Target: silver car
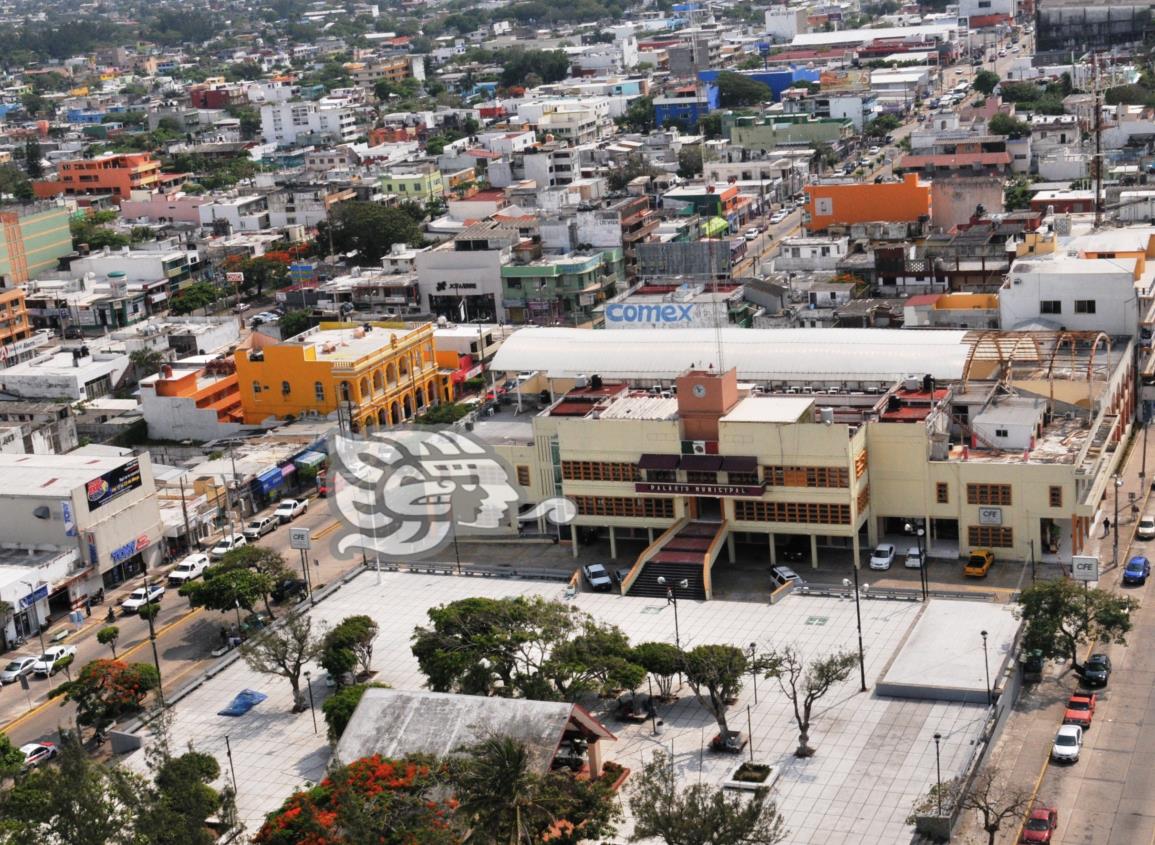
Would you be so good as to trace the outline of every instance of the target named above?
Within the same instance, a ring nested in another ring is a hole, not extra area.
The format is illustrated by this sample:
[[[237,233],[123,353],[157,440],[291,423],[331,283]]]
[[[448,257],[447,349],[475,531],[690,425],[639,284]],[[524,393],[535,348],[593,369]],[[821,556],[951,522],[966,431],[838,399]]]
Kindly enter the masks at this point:
[[[31,673],[33,666],[36,663],[37,657],[28,655],[17,655],[6,664],[0,672],[0,683],[5,685],[16,682],[21,676],[25,676]]]

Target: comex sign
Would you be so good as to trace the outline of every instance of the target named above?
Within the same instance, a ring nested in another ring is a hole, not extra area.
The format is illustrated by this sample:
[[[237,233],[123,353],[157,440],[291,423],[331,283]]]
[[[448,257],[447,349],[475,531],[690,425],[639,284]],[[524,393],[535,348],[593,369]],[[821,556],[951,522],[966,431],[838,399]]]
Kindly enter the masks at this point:
[[[637,304],[615,303],[607,306],[605,310],[606,323],[633,324],[664,324],[668,325],[695,322],[695,306],[691,304],[660,303],[656,304]]]

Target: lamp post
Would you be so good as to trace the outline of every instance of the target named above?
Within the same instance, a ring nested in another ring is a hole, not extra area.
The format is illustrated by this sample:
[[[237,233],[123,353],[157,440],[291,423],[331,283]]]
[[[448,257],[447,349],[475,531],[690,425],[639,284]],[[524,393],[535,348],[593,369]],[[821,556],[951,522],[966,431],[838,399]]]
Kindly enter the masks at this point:
[[[1114,521],[1112,526],[1113,532],[1113,566],[1117,567],[1118,563],[1119,531],[1118,525],[1119,519],[1119,491],[1123,483],[1122,479],[1117,472],[1113,477],[1114,481]]]
[[[311,672],[307,670],[303,673],[305,677],[308,693],[310,707],[314,728],[315,734],[318,733],[318,729],[315,711],[314,697],[311,684]]]
[[[750,667],[753,685],[754,699],[754,704],[758,705],[757,679],[756,642],[751,642],[749,646],[750,656]]]
[[[34,601],[31,605],[37,624],[37,632],[41,647],[41,654],[45,654],[46,648],[43,636],[43,627],[37,607],[38,601]],[[19,582],[29,588],[29,594],[30,598],[35,593],[36,589],[31,582],[25,581]]]
[[[1142,496],[1145,489],[1146,480],[1147,448],[1147,443],[1148,423],[1145,419],[1142,424],[1143,426],[1143,442],[1141,460],[1141,467],[1139,476],[1140,480],[1140,496]]]
[[[857,565],[852,565],[852,572],[854,576],[853,584],[856,612],[860,669],[860,689],[864,692],[868,690],[865,678],[864,653],[860,605],[860,592],[869,591],[869,585],[864,585],[859,589]],[[844,578],[842,583],[845,588],[851,588],[853,582]]]
[[[149,630],[149,638],[158,676],[158,686],[157,691],[160,704],[163,709],[166,705],[163,690],[163,683],[156,641],[156,635],[154,623],[155,612],[159,611],[159,606],[154,604],[149,595],[150,583],[146,578],[145,587],[146,602],[145,607],[145,615]]]
[[[680,634],[676,588],[688,589],[689,585],[688,579],[682,579],[675,583],[671,583],[663,576],[657,577],[657,583],[662,586],[667,586],[667,590],[668,602],[673,605],[674,610],[675,632],[676,646],[680,652]]]
[[[935,743],[936,765],[936,782],[937,784],[936,793],[938,801],[938,817],[942,816],[941,764],[940,755],[940,743],[942,738],[941,734],[936,732],[933,737]]]
[[[988,708],[992,703],[992,693],[989,668],[988,637],[988,632],[982,629],[981,634],[983,646],[986,681],[987,698]]]
[[[929,598],[929,580],[926,571],[927,562],[924,542],[925,528],[921,521],[913,519],[905,524],[905,529],[908,534],[913,534],[916,538],[916,542],[919,553],[919,570],[920,588],[923,602]]]

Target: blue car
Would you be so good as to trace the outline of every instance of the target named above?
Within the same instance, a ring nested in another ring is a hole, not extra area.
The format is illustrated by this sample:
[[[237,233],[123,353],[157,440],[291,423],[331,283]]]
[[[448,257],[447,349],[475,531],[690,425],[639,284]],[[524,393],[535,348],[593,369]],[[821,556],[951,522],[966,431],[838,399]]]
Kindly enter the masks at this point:
[[[1151,569],[1150,561],[1145,556],[1134,556],[1127,562],[1122,579],[1124,585],[1144,585],[1150,573]]]

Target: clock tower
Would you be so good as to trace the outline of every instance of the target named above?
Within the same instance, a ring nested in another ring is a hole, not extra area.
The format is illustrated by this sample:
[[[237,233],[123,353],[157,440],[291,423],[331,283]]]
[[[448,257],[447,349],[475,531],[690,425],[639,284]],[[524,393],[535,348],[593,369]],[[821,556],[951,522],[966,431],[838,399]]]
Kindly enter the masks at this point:
[[[718,420],[732,409],[739,401],[736,368],[720,374],[708,371],[692,370],[685,373],[676,380],[678,409],[683,427],[682,439],[714,441],[718,440]]]

